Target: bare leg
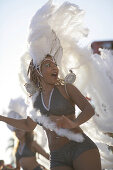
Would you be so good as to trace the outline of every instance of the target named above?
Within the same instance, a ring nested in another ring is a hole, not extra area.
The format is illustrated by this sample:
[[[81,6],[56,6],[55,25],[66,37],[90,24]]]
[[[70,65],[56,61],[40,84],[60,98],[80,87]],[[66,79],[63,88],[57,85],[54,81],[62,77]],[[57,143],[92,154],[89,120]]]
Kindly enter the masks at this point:
[[[55,167],[50,170],[74,170],[74,169],[67,166],[57,166],[59,167]]]
[[[91,149],[93,150],[89,150],[83,153],[73,162],[73,166],[75,170],[101,170],[101,166],[100,155],[98,149]]]

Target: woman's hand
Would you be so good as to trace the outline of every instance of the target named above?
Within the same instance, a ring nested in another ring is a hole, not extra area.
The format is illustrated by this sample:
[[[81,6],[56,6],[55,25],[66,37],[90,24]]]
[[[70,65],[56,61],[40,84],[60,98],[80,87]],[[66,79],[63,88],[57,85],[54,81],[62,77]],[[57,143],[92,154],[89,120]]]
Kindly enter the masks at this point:
[[[56,123],[58,128],[63,128],[72,129],[78,126],[76,123],[77,122],[74,122],[65,116],[63,114],[63,116],[58,118],[57,120],[56,118]]]

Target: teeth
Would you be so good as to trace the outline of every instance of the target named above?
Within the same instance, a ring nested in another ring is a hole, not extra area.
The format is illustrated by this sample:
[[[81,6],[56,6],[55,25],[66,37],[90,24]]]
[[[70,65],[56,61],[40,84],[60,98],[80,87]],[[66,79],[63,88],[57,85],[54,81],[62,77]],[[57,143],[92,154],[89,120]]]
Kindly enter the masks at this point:
[[[51,75],[56,76],[57,76],[57,73],[54,73]]]

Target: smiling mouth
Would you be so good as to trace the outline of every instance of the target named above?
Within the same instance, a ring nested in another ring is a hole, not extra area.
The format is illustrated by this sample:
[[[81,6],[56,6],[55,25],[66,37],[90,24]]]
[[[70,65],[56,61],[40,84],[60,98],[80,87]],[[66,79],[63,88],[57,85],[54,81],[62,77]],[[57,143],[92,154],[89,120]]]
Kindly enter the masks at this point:
[[[59,75],[56,73],[50,74],[54,77],[57,77]]]

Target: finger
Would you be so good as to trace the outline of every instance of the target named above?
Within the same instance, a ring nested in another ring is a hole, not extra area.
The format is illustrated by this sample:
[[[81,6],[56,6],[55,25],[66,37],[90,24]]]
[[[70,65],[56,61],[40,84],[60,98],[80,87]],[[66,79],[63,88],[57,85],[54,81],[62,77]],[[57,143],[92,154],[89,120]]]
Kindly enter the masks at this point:
[[[62,128],[62,122],[58,120],[57,122],[57,126],[58,128]]]

